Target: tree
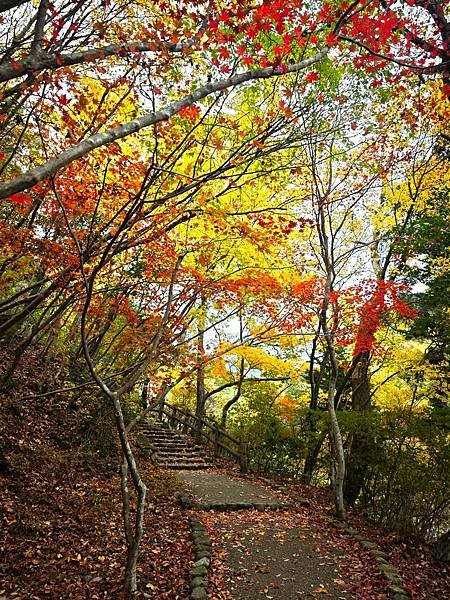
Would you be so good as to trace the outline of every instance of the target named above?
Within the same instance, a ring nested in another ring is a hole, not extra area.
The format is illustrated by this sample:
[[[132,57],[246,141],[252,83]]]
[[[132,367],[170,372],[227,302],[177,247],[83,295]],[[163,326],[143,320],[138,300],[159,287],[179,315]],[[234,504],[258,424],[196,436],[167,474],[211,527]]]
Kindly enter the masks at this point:
[[[405,270],[408,277],[415,283],[419,283],[424,286],[423,290],[414,294],[411,299],[419,314],[408,332],[408,336],[422,340],[428,344],[426,355],[427,362],[437,370],[433,390],[430,394],[430,401],[441,407],[446,406],[449,371],[449,347],[450,325],[448,311],[447,291],[449,282],[448,263],[448,249],[450,244],[446,224],[448,220],[448,191],[444,189],[435,193],[423,210],[417,213],[408,228],[407,233],[411,243],[410,249],[418,258],[415,262],[412,256]]]
[[[372,355],[376,350],[377,343],[375,332],[380,325],[388,320],[388,306],[396,305],[400,312],[413,317],[413,311],[406,310],[394,299],[386,303],[387,282],[401,282],[406,270],[411,251],[412,239],[408,233],[421,208],[434,187],[444,177],[445,168],[441,158],[435,155],[434,149],[436,141],[435,126],[430,126],[429,119],[425,117],[424,122],[416,121],[416,149],[405,162],[403,175],[398,174],[391,185],[386,184],[380,201],[388,217],[383,219],[378,213],[373,219],[374,238],[371,244],[371,258],[374,275],[379,283],[361,310],[354,359],[356,366],[351,378],[352,390],[352,409],[359,411],[371,411],[373,394],[370,383]],[[347,501],[351,504],[355,503],[361,490],[367,469],[365,461],[369,455],[371,442],[367,437],[354,434],[352,438],[348,464],[348,474],[345,491]],[[391,235],[392,219],[395,220],[395,234]],[[399,250],[403,243],[403,251]]]

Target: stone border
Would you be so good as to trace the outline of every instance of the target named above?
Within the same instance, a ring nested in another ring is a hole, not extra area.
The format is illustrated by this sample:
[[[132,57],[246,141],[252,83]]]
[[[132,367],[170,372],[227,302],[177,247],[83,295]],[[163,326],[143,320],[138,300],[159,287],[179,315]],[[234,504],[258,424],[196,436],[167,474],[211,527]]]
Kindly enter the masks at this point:
[[[202,522],[194,517],[190,517],[192,531],[191,536],[194,543],[195,555],[195,561],[191,570],[191,593],[190,600],[207,600],[208,571],[210,567],[211,557],[211,545],[208,534]],[[381,572],[389,583],[388,590],[393,600],[409,600],[410,596],[397,569],[390,563],[388,554],[384,552],[374,543],[361,536],[358,531],[334,519],[326,519],[333,522],[335,526],[344,530],[362,545],[376,561]],[[195,502],[184,490],[176,491],[176,496],[179,500],[182,508],[188,509],[211,510],[227,511],[247,509],[254,509],[258,510],[290,508],[293,504],[285,503],[276,504],[270,503],[246,503],[212,504]],[[301,500],[300,504],[306,507],[310,506],[309,500]]]
[[[181,507],[184,509],[193,509],[197,507],[193,500],[190,497],[184,490],[177,490],[175,493],[175,497],[177,498],[180,503]]]
[[[211,542],[206,529],[202,522],[194,516],[189,517],[191,528],[191,536],[194,546],[194,551],[195,561],[192,566],[190,572],[190,590],[191,588],[190,600],[208,600],[208,595],[207,591],[208,583],[208,575],[211,563]]]
[[[388,554],[382,551],[375,543],[371,542],[363,537],[354,529],[346,526],[339,525],[363,546],[377,562],[379,569],[388,581],[389,585],[388,589],[393,599],[394,600],[407,600],[410,598],[410,594],[404,586],[403,581],[398,571],[393,565],[389,563],[389,558]]]

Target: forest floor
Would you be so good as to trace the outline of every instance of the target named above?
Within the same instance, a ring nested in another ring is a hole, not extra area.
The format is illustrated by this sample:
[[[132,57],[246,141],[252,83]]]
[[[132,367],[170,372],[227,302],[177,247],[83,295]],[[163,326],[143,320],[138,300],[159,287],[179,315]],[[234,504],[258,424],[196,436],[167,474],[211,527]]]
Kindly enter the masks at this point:
[[[19,375],[22,383],[0,399],[0,439],[7,466],[0,476],[0,600],[91,600],[120,598],[125,552],[116,454],[113,442],[108,437],[110,422],[106,417],[92,425],[92,417],[84,417],[83,408],[72,404],[69,396],[24,397],[43,391],[38,357],[29,356]],[[209,593],[211,600],[235,600],[308,598],[343,598],[378,599],[387,598],[387,584],[370,553],[345,531],[334,524],[332,502],[327,490],[281,479],[239,475],[229,464],[216,471],[265,490],[267,494],[292,506],[262,511],[251,509],[229,512],[182,509],[174,495],[181,484],[175,477],[152,464],[138,452],[138,459],[148,487],[145,531],[139,563],[140,598],[159,600],[187,600],[189,596],[189,572],[194,554],[190,536],[189,515],[195,514],[207,527],[213,546]],[[361,513],[354,511],[348,516],[351,526],[386,552],[391,563],[398,569],[413,600],[439,600],[450,596],[449,568],[433,560],[428,546],[418,540],[406,539],[374,526]],[[51,389],[58,386],[56,381],[47,382]]]

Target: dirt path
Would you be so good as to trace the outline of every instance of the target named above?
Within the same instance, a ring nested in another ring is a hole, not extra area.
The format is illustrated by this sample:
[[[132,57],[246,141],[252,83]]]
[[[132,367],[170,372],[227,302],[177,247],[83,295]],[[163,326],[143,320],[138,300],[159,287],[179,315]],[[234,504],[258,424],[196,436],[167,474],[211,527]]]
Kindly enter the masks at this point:
[[[209,472],[183,472],[178,475],[178,478],[188,485],[193,494],[199,499],[197,503],[204,509],[227,510],[239,510],[249,508],[263,509],[270,508],[282,508],[285,504],[272,493],[258,485],[222,474]]]

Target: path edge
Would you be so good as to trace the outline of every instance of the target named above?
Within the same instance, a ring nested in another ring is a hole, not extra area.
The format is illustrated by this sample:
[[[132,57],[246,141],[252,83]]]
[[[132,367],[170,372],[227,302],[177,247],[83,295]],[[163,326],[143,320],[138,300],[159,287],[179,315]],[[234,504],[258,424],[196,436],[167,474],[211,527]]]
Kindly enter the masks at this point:
[[[388,554],[380,549],[378,545],[361,536],[358,531],[336,520],[333,524],[343,529],[363,546],[375,560],[381,572],[388,582],[388,590],[390,595],[393,600],[409,600],[411,597],[409,592],[405,587],[401,576],[397,568],[390,563]]]
[[[211,565],[211,542],[206,528],[202,522],[196,517],[191,515],[189,518],[191,529],[191,537],[194,547],[194,552],[195,560],[192,565],[190,571],[190,600],[208,600],[209,596],[207,591],[209,574]]]

